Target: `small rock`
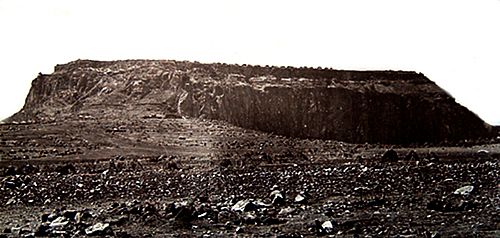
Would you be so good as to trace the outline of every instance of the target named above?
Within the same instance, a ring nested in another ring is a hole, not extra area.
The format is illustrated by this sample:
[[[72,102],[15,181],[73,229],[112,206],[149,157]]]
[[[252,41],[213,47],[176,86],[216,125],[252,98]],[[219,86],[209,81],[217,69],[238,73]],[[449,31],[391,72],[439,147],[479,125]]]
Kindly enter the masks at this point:
[[[5,187],[10,189],[14,189],[19,186],[15,183],[11,181],[6,181],[4,184]]]
[[[183,226],[189,226],[191,222],[197,218],[197,216],[195,216],[195,209],[191,204],[190,206],[187,202],[183,202],[181,203],[177,203],[173,205],[175,205],[172,209],[172,213],[174,216],[174,218],[178,225]]]
[[[50,215],[51,214],[45,213],[43,215],[42,213],[41,220],[43,222],[45,222],[50,221],[48,219]]]
[[[305,194],[304,193],[300,193],[295,197],[294,202],[297,203],[305,203],[307,202],[307,198]]]
[[[328,229],[333,229],[333,225],[331,221],[325,221],[321,226],[323,227],[321,228]]]
[[[70,220],[76,221],[76,217],[78,213],[76,210],[67,210],[63,212],[63,216],[69,219]]]
[[[12,231],[10,232],[18,235],[20,233],[21,229],[21,227],[12,227],[10,230]]]
[[[479,149],[476,153],[479,157],[484,158],[484,157],[488,157],[490,153],[488,150],[482,149],[480,151]]]
[[[267,204],[259,200],[255,200],[257,201],[253,201],[253,203],[257,208],[257,209],[265,207],[271,207],[272,204]]]
[[[388,150],[383,154],[382,159],[388,161],[397,161],[399,159],[398,155],[396,151],[392,149]]]
[[[75,214],[75,219],[74,219],[77,224],[79,224],[81,221],[82,214],[79,212],[77,212],[76,216]]]
[[[13,197],[11,198],[7,201],[5,205],[9,205],[17,203],[17,200]]]
[[[436,231],[437,232],[433,232],[431,235],[431,238],[440,238],[441,237],[440,233]]]
[[[85,220],[91,219],[93,216],[93,214],[88,210],[83,210],[85,211],[78,212],[75,217],[75,221],[78,223],[79,223]]]
[[[21,237],[33,237],[33,233],[30,231],[28,227],[23,227],[25,228],[21,228],[19,232],[19,235],[21,235]]]
[[[236,228],[235,232],[238,234],[240,234],[244,232],[244,227],[239,226],[239,227]]]
[[[228,229],[232,229],[233,226],[231,221],[227,221],[224,225],[225,228]]]
[[[35,236],[40,237],[47,237],[49,235],[50,227],[46,225],[42,225],[44,224],[40,225],[39,225],[36,230],[34,234]]]
[[[254,214],[248,213],[244,215],[242,219],[243,223],[251,225],[255,225],[256,223],[257,218]]]
[[[459,188],[453,192],[453,194],[464,195],[468,195],[474,190],[474,186],[469,185],[467,186],[466,186]]]
[[[336,225],[336,224],[334,221],[333,223],[330,221],[326,221],[322,223],[321,228],[322,228],[324,233],[329,234],[333,232],[334,230],[334,225]]]
[[[284,196],[282,194],[279,190],[272,191],[270,195],[272,199],[272,204],[275,205],[280,206],[278,205],[283,205],[285,202]]]
[[[84,230],[87,235],[100,235],[105,234],[107,229],[108,229],[109,225],[108,223],[96,223],[95,225],[91,226]]]
[[[329,227],[331,225],[331,226],[333,230],[333,225],[326,222],[322,223],[318,220],[316,220],[315,219],[314,224],[311,229],[312,229],[311,231],[315,232],[317,236],[321,236],[330,233],[322,226]],[[331,230],[330,231],[331,233]]]
[[[50,223],[49,226],[53,228],[58,227],[62,227],[66,226],[69,222],[66,218],[67,217],[61,216],[57,218]]]
[[[234,204],[231,209],[231,210],[236,211],[245,212],[257,210],[261,204],[260,203],[256,203],[252,200],[250,199],[246,199],[238,201],[236,204]]]

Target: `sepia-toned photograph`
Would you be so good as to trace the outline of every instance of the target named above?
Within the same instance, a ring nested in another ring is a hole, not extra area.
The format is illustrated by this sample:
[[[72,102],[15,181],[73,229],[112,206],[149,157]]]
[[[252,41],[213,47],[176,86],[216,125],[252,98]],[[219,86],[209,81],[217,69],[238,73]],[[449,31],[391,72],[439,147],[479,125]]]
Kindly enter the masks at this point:
[[[316,237],[500,237],[500,1],[496,0],[379,0],[288,0],[171,0],[0,0],[0,237]]]

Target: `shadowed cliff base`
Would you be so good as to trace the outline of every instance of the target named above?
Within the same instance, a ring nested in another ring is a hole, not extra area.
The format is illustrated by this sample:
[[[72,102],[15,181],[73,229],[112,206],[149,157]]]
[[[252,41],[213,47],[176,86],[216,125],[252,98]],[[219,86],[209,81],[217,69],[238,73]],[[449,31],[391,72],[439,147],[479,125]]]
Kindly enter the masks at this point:
[[[64,65],[56,65],[54,74],[40,75],[34,80],[23,109],[8,120],[42,120],[75,114],[96,117],[109,114],[126,117],[145,117],[159,115],[169,115],[175,117],[189,117],[222,120],[241,127],[292,137],[336,140],[355,143],[377,143],[396,144],[449,142],[490,137],[494,134],[493,129],[468,109],[460,105],[447,93],[420,73],[401,71],[350,71],[316,68],[302,68],[217,64],[203,64],[198,62],[149,60],[103,61],[78,60]]]

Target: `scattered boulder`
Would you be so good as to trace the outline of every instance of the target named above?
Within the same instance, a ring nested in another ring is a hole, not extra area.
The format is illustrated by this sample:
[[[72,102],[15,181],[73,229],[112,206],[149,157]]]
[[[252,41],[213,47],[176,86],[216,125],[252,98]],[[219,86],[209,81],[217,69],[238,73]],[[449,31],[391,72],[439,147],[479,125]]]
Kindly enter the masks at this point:
[[[51,229],[48,225],[42,224],[41,224],[36,228],[36,232],[35,230],[34,235],[37,237],[47,237],[50,233],[50,229]]]
[[[256,215],[251,213],[245,213],[241,218],[241,220],[244,224],[253,225],[257,224],[257,220],[258,220]]]
[[[255,205],[253,204],[251,200],[241,200],[239,201],[233,205],[231,209],[234,211],[239,211],[243,212],[250,211],[255,209]]]
[[[53,228],[62,227],[66,226],[69,222],[66,217],[62,216],[61,216],[57,218],[50,223],[49,226]]]
[[[490,156],[490,152],[489,151],[484,149],[481,149],[476,152],[476,153],[478,157],[482,158],[486,158]]]
[[[335,227],[337,224],[336,222],[328,221],[323,222],[323,223],[318,220],[314,220],[314,225],[310,228],[316,235],[320,236],[330,234],[334,232]]]
[[[75,210],[67,210],[63,212],[62,215],[66,218],[72,221],[76,221],[76,217],[78,212]]]
[[[302,192],[298,194],[297,194],[295,198],[294,197],[294,202],[297,203],[298,203],[302,204],[307,203],[308,199],[308,195],[303,192]]]
[[[104,235],[110,233],[111,229],[108,223],[97,223],[85,229],[85,234],[91,236],[100,235]]]
[[[196,211],[194,207],[186,202],[182,202],[180,203],[175,203],[173,207],[172,208],[172,213],[174,216],[175,221],[181,226],[189,226],[190,223],[197,218]]]
[[[430,236],[432,238],[441,238],[441,234],[437,231],[433,232]]]
[[[336,226],[336,223],[331,221],[326,221],[322,223],[321,227],[324,232],[324,233],[329,234],[331,234],[334,230],[334,223]]]
[[[399,159],[398,155],[396,151],[392,149],[387,150],[384,154],[383,153],[382,160],[387,161],[395,161],[399,160]]]
[[[276,206],[284,205],[285,201],[283,194],[278,190],[273,190],[275,191],[271,192],[270,196],[272,200],[272,204]]]
[[[244,227],[240,226],[238,226],[235,231],[237,233],[235,234],[240,234],[244,233]]]
[[[48,222],[49,220],[49,216],[52,214],[48,213],[45,213],[41,215],[41,221],[44,222]]]
[[[464,196],[468,195],[474,190],[474,186],[470,185],[466,185],[468,186],[464,186],[457,189],[453,192],[453,194],[460,195],[464,195]]]

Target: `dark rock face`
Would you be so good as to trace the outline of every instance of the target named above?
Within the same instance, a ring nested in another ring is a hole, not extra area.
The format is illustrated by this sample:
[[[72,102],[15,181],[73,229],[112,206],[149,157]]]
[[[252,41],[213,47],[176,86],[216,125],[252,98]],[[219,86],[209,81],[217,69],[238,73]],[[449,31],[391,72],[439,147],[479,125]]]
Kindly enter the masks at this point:
[[[450,98],[435,101],[423,98],[418,95],[400,95],[393,93],[359,92],[343,88],[307,88],[269,87],[261,91],[253,89],[249,86],[228,89],[220,103],[219,108],[211,118],[224,120],[239,126],[290,136],[304,138],[332,139],[350,142],[391,143],[435,142],[479,137],[488,134],[488,129],[480,119],[465,108],[457,104]]]
[[[119,115],[142,116],[175,115],[223,120],[242,127],[288,136],[304,138],[332,139],[350,142],[389,143],[399,144],[429,142],[454,141],[490,136],[493,129],[469,110],[455,102],[453,98],[424,76],[413,72],[389,71],[343,71],[323,69],[245,66],[168,61],[151,61],[139,60],[103,62],[80,60],[63,65],[58,65],[52,75],[41,75],[34,80],[23,109],[10,120],[24,120],[36,118],[54,117],[60,114],[78,113],[82,115],[96,116],[110,110]]]

